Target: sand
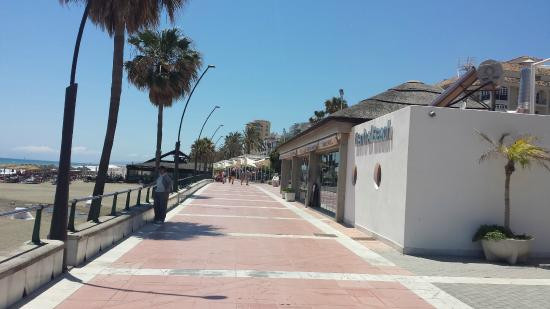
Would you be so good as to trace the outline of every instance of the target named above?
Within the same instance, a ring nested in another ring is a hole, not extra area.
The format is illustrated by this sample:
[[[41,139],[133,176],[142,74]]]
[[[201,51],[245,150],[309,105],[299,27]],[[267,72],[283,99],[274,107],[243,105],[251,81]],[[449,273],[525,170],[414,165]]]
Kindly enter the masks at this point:
[[[0,212],[12,210],[16,207],[23,207],[38,203],[42,203],[53,204],[56,186],[49,183],[35,184],[7,183],[0,183]],[[0,256],[6,256],[11,251],[26,242],[30,241],[35,220],[15,220],[8,217],[0,217]],[[74,198],[88,196],[92,194],[94,182],[73,181],[70,187],[70,198]],[[52,208],[43,210],[41,226],[41,237],[46,238],[49,232]],[[86,221],[89,208],[85,203],[78,203],[77,206],[75,224]],[[105,192],[113,192],[138,187],[138,184],[108,183],[105,188]],[[110,213],[112,204],[112,197],[103,199],[101,214],[105,215]],[[117,206],[117,210],[123,210],[126,200],[126,193],[118,197]],[[137,198],[137,192],[133,192],[130,199],[131,205],[135,205]],[[142,203],[145,199],[145,190],[142,194]],[[31,216],[36,217],[33,211]]]

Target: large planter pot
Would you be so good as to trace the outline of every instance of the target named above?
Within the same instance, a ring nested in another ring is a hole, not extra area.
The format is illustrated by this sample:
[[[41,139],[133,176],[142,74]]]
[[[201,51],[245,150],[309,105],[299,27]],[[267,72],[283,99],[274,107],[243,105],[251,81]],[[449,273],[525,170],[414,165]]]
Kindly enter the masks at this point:
[[[516,264],[518,262],[526,262],[529,254],[530,245],[533,239],[525,240],[507,239],[502,240],[482,240],[481,242],[482,246],[485,256],[488,261],[505,261],[512,265]]]
[[[295,200],[295,193],[293,192],[286,192],[285,194],[285,198],[287,202],[294,202]]]

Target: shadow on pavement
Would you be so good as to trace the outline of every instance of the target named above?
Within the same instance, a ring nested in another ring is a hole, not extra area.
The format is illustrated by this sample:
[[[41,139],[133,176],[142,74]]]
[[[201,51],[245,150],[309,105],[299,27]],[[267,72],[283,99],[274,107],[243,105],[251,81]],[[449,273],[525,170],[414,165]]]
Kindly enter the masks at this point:
[[[198,298],[210,300],[220,300],[228,298],[222,295],[210,295],[204,296],[184,294],[157,292],[150,290],[138,290],[134,289],[118,288],[114,287],[82,282],[83,281],[73,276],[68,272],[65,277],[67,279],[74,282],[78,282],[86,286],[114,290],[125,292],[129,292],[138,293],[158,295],[173,296],[192,298]]]
[[[195,194],[191,195],[187,198],[198,199],[211,199],[212,197],[200,195],[193,195]]]
[[[163,240],[185,240],[190,239],[201,236],[223,236],[223,233],[218,232],[219,228],[215,226],[196,223],[184,222],[166,222],[153,232],[146,236],[142,239]]]

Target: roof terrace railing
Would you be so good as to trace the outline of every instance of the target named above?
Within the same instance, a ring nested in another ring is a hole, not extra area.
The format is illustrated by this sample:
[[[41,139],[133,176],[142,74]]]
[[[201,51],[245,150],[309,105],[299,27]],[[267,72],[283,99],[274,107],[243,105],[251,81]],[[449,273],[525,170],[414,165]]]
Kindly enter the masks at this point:
[[[142,191],[146,189],[145,201],[148,205],[156,187],[156,184],[150,184],[120,191],[113,192],[100,195],[77,198],[69,200],[70,206],[68,225],[67,229],[71,232],[76,232],[75,224],[76,208],[77,203],[92,200],[101,199],[107,197],[113,197],[111,208],[110,215],[115,217],[123,213],[117,212],[117,206],[118,196],[121,194],[126,194],[126,200],[123,214],[131,210],[130,203],[131,193],[137,191],[137,198],[135,206],[141,206],[141,201]],[[42,215],[42,210],[53,207],[53,204],[38,204],[32,206],[19,209],[2,212],[0,212],[0,217],[13,216],[18,214],[27,213],[32,211],[36,211],[31,242],[37,245],[41,245],[40,234],[40,230]],[[203,179],[210,178],[210,174],[201,174],[179,179],[178,182],[178,190],[184,188],[193,183]],[[99,214],[97,217],[92,219],[91,221],[101,224],[99,223]],[[180,201],[178,191],[178,202]]]

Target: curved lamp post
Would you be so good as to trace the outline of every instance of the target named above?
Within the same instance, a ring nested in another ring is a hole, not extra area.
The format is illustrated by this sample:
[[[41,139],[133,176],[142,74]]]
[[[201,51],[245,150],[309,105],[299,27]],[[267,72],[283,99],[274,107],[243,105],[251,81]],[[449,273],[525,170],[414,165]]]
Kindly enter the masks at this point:
[[[212,142],[215,135],[220,128],[224,126],[223,124],[220,124],[214,132],[211,137],[210,139]]]
[[[193,94],[195,89],[200,82],[203,77],[210,68],[215,68],[215,65],[208,65],[199,78],[193,87],[187,99],[180,121],[178,132],[178,137],[177,141],[175,145],[174,162],[175,163],[174,170],[174,180],[173,184],[174,188],[174,192],[178,190],[179,170],[179,159],[180,145],[180,141],[181,129],[183,120],[189,101]]]
[[[70,165],[75,113],[77,92],[78,85],[75,81],[76,69],[81,39],[88,15],[89,9],[89,3],[84,10],[77,36],[73,55],[70,79],[70,85],[66,88],[62,131],[60,155],[54,204],[51,222],[49,238],[57,240],[66,241],[67,236],[68,210],[69,178]]]
[[[198,137],[196,140],[196,141],[200,140],[204,127],[208,120],[216,109],[220,108],[221,107],[216,105],[209,114],[205,120],[202,126]],[[194,172],[195,176],[197,172],[197,162],[198,156],[196,152],[195,154],[194,168]]]

